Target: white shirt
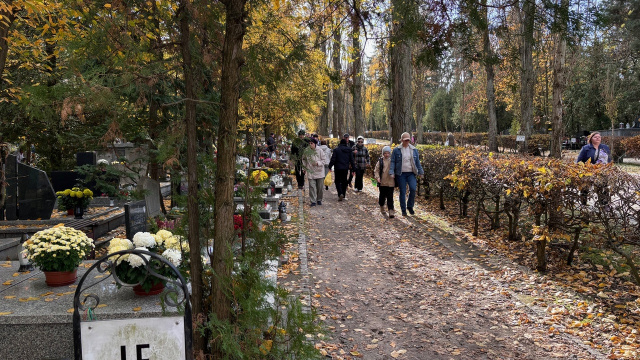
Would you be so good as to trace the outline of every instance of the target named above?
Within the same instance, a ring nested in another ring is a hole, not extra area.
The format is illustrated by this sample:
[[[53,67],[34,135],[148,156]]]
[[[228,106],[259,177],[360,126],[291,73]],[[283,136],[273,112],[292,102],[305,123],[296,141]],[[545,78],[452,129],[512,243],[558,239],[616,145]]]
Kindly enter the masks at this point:
[[[413,153],[412,149],[408,146],[407,147],[403,147],[401,148],[402,156],[402,165],[401,170],[403,173],[406,172],[413,172],[413,168],[412,164],[413,158]]]

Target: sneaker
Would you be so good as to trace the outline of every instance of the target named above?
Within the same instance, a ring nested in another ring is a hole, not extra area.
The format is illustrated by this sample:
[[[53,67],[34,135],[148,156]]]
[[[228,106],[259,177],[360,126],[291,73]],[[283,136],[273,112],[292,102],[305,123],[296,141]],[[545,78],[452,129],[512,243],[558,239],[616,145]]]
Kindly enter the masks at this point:
[[[406,216],[405,217],[407,216],[407,212],[406,211],[402,211],[402,216]]]
[[[382,206],[380,208],[380,212],[384,215],[386,213],[385,208],[386,207]]]
[[[329,187],[327,186],[325,186],[325,190],[329,190]]]
[[[395,211],[392,209],[390,209],[389,212],[389,218],[394,218],[395,216]]]
[[[407,209],[409,213],[409,214],[414,215],[415,213],[413,209],[414,208],[409,208]]]
[[[316,206],[316,204],[317,203],[313,202],[311,203],[310,204],[311,208],[312,207]]]
[[[343,195],[339,195],[339,197],[338,201],[343,201],[344,200],[344,196]]]
[[[322,201],[318,200],[317,203],[317,205],[322,205]]]

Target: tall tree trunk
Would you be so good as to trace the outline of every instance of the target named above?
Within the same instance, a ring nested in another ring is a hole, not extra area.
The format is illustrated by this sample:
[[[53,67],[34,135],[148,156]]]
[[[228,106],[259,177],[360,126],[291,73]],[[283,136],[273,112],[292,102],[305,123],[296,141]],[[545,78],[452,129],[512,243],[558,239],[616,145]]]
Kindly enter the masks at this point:
[[[425,109],[425,75],[424,71],[416,71],[416,93],[415,117],[417,136],[417,143],[422,145],[423,141],[423,126],[422,119],[424,115]]]
[[[352,57],[353,62],[352,63],[353,69],[352,77],[353,81],[352,85],[353,107],[355,134],[357,136],[364,135],[364,124],[362,96],[362,67],[361,56],[360,33],[360,13],[359,0],[354,0],[353,4],[353,8],[351,12],[353,50]]]
[[[391,135],[393,141],[399,141],[402,133],[410,130],[411,110],[412,112],[411,101],[412,71],[411,46],[404,33],[406,29],[404,29],[405,19],[408,15],[410,6],[403,0],[392,0],[392,7],[393,33],[392,40],[394,44],[390,50],[390,61],[392,85],[392,96],[391,101],[392,115],[390,121],[393,123],[391,127],[392,134]]]
[[[553,67],[553,72],[552,107],[552,129],[550,149],[550,157],[561,158],[562,151],[561,147],[564,130],[563,121],[563,95],[566,84],[565,73],[566,39],[563,31],[559,31],[555,36],[555,49]],[[561,5],[568,12],[568,0],[562,0]],[[566,28],[566,23],[563,23],[563,28]]]
[[[533,121],[533,112],[534,80],[535,82],[532,52],[534,37],[534,25],[536,5],[536,0],[523,0],[522,9],[522,16],[521,20],[522,26],[521,57],[521,115],[521,134],[525,135],[525,140],[522,144],[521,153],[527,154],[528,150],[528,143],[532,133]]]
[[[194,357],[202,356],[206,348],[206,342],[199,329],[206,317],[203,301],[202,264],[200,257],[200,242],[198,196],[197,159],[197,145],[196,122],[195,118],[196,104],[193,100],[195,96],[193,73],[193,67],[191,55],[191,41],[190,26],[191,16],[187,0],[183,0],[177,14],[180,18],[181,44],[186,98],[185,107],[185,116],[187,143],[188,189],[188,238],[191,251],[190,256],[190,267],[192,287],[191,296],[193,320],[193,345]]]
[[[341,42],[341,30],[338,24],[334,32],[333,47],[332,61],[333,59],[333,71],[337,80],[333,87],[333,132],[334,138],[341,138],[341,125],[343,121],[343,97],[341,93],[341,64],[340,60]]]
[[[231,276],[232,262],[231,242],[235,236],[233,221],[234,206],[233,197],[233,191],[235,168],[238,113],[240,90],[240,69],[243,63],[242,48],[246,27],[245,19],[247,15],[245,11],[246,0],[222,0],[226,11],[226,19],[225,32],[222,54],[221,89],[221,109],[218,134],[219,138],[215,190],[214,252],[211,260],[214,273],[212,287],[213,312],[218,320],[225,321],[229,320],[231,315],[230,301],[226,293],[228,282]],[[213,354],[216,359],[223,358],[222,350],[218,341],[213,346]]]
[[[494,56],[491,47],[489,35],[489,26],[488,19],[487,0],[482,0],[482,12],[484,21],[483,34],[483,43],[484,61],[486,76],[486,85],[487,107],[489,126],[488,132],[489,144],[489,151],[498,152],[497,135],[497,121],[495,99],[495,95],[494,82],[495,76],[493,64],[494,62]]]
[[[322,111],[319,120],[318,130],[318,134],[325,136],[328,136],[329,120],[329,116],[331,108],[330,99],[331,88],[330,84],[326,84],[327,90],[325,96],[325,103],[323,107],[322,106]],[[321,50],[326,57],[328,54],[327,47],[326,42],[322,42]]]
[[[8,53],[8,46],[9,48],[8,37],[9,31],[15,19],[15,10],[12,5],[13,0],[5,0],[5,6],[0,11],[0,79],[0,88],[2,88],[2,76],[6,65],[6,61]]]

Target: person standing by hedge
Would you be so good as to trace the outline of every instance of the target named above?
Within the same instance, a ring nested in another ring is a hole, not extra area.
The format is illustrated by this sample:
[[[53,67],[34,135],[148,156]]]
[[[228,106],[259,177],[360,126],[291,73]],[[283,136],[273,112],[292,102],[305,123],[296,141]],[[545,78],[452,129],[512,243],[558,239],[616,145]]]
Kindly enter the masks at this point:
[[[382,214],[385,214],[385,201],[389,212],[389,218],[394,218],[395,214],[394,207],[393,198],[395,183],[394,178],[390,175],[391,157],[391,148],[388,146],[384,146],[382,150],[383,155],[377,162],[373,173],[378,184],[379,192],[379,200],[380,210]]]
[[[303,161],[306,170],[307,178],[309,182],[309,188],[310,206],[322,205],[324,180],[325,176],[325,168],[326,160],[324,151],[318,147],[318,141],[314,138],[310,139],[309,147],[311,151],[305,153]]]
[[[329,167],[334,169],[336,189],[339,197],[339,201],[345,200],[347,185],[348,187],[347,176],[350,167],[353,168],[356,166],[352,149],[347,144],[347,140],[342,138],[339,145],[333,152]]]
[[[601,134],[598,132],[594,132],[588,136],[587,140],[587,144],[583,146],[577,158],[576,163],[587,162],[590,158],[592,164],[606,164],[612,161],[611,151],[609,147],[605,144],[601,144]]]
[[[363,177],[367,167],[370,165],[370,158],[368,150],[364,145],[364,139],[362,136],[358,136],[356,146],[355,144],[352,148],[354,151],[356,165],[355,172],[355,192],[361,192],[363,188]]]
[[[401,144],[394,149],[391,157],[391,161],[389,173],[396,180],[400,190],[399,200],[403,217],[407,215],[407,209],[412,216],[414,213],[414,206],[417,183],[417,176],[425,174],[420,163],[420,159],[418,151],[416,147],[410,144],[411,135],[405,131],[401,136]],[[409,184],[409,196],[405,204],[406,188]]]

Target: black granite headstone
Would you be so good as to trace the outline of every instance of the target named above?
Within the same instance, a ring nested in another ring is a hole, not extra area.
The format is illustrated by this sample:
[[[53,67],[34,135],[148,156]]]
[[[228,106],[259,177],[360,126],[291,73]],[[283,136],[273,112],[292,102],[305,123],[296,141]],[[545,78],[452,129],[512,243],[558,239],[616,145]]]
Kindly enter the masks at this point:
[[[147,224],[146,203],[143,199],[139,201],[131,202],[124,205],[125,213],[125,219],[126,235],[128,239],[133,239],[133,236],[138,232],[147,232]]]
[[[96,154],[95,152],[80,152],[76,154],[76,160],[77,166],[90,165],[96,165],[97,161]]]
[[[7,182],[6,191],[5,212],[6,220],[18,220],[17,209],[18,204],[17,189],[18,184],[17,163],[17,159],[15,155],[9,155],[6,160],[5,169],[5,177]]]
[[[10,155],[7,159],[5,171],[7,186],[7,197],[5,205],[6,217],[7,220],[27,220],[50,219],[56,199],[53,188],[45,172],[36,168],[17,162],[16,156]]]
[[[70,189],[74,187],[77,183],[79,179],[79,173],[72,171],[52,171],[50,174],[51,178],[51,182],[55,192],[62,191],[66,189]]]
[[[56,198],[55,193],[47,175],[44,171],[32,167],[18,162],[18,219],[25,220],[50,219],[54,206]]]

